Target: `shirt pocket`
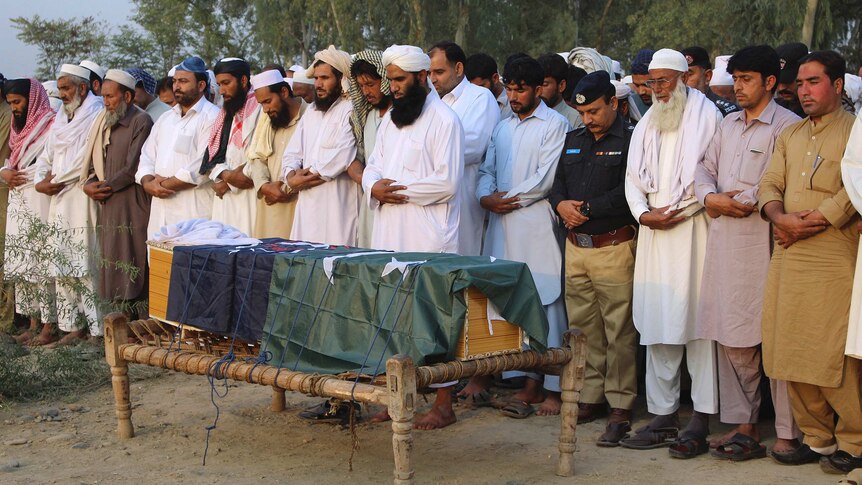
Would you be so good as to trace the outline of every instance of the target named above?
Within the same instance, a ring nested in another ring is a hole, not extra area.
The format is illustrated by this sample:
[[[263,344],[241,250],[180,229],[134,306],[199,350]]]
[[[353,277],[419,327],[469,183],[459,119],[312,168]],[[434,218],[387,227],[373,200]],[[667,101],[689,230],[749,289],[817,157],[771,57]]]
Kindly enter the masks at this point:
[[[839,161],[823,159],[814,169],[809,180],[809,188],[812,190],[832,194],[836,193],[843,188],[840,163]]]
[[[618,167],[622,162],[622,152],[605,152],[604,154],[595,156],[594,160],[595,164],[601,167],[608,168]]]
[[[749,152],[748,156],[742,162],[739,169],[738,180],[741,183],[752,187],[758,185],[766,168],[766,164],[768,160],[766,152]]]
[[[421,176],[423,166],[422,155],[424,148],[424,141],[419,140],[415,140],[411,138],[407,142],[402,153],[403,161],[402,159],[403,166],[409,173],[417,177]]]
[[[193,134],[187,131],[183,130],[177,136],[174,143],[173,149],[177,154],[186,155],[190,153],[193,140]]]

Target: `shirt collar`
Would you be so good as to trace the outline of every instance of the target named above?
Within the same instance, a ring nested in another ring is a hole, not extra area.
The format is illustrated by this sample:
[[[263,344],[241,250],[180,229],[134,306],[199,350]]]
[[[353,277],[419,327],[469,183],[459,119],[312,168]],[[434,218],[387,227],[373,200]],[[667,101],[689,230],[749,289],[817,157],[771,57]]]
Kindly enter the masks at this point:
[[[540,99],[540,103],[539,104],[530,116],[522,120],[520,120],[516,114],[514,117],[519,123],[523,123],[532,118],[537,118],[543,121],[547,120],[551,114],[553,110],[546,105],[543,100]]]
[[[131,120],[137,113],[139,109],[136,105],[130,105],[125,116],[117,122],[119,124],[125,126],[129,126]]]
[[[764,124],[771,125],[774,121],[778,105],[772,98],[762,112],[756,117],[748,121],[752,122],[756,121]],[[732,116],[739,122],[746,123],[744,108],[738,111],[730,114],[728,116]]]
[[[465,76],[459,84],[443,97],[444,99],[450,97],[450,96],[456,100],[462,95],[466,88],[466,85],[469,84]]]
[[[609,135],[616,136],[620,138],[624,138],[625,129],[622,115],[617,111],[617,116],[605,136]]]
[[[201,112],[204,108],[205,104],[209,102],[203,94],[196,103],[188,110],[186,114],[197,113]],[[182,107],[178,104],[177,104],[171,108],[174,112],[182,118],[183,116],[182,111]]]
[[[508,104],[508,98],[505,89],[503,89],[501,93],[496,99],[498,105],[503,106],[507,106]]]
[[[820,122],[815,125],[808,116],[807,122],[813,133],[817,134],[821,132],[827,128],[833,121],[837,119],[839,113],[844,111],[843,106],[839,105],[837,109],[821,117]]]

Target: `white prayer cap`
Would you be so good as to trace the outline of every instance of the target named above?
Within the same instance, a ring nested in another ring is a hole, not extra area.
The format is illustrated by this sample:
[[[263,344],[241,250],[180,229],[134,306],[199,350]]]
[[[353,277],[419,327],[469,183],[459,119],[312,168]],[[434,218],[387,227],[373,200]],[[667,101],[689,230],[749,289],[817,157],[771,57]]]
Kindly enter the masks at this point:
[[[710,86],[733,86],[734,83],[731,74],[727,72],[728,62],[731,56],[729,55],[724,55],[722,56],[717,56],[715,60],[712,78],[709,83]]]
[[[623,83],[628,85],[633,83],[633,80],[631,75],[626,75],[628,76],[623,77],[621,81]]]
[[[624,72],[619,61],[613,60],[612,61],[612,67],[613,73],[620,76],[621,77],[623,77]]]
[[[89,81],[90,77],[90,71],[83,67],[77,65],[71,64],[63,64],[60,69],[57,77],[59,78],[68,75],[72,75]]]
[[[96,63],[92,61],[88,60],[83,60],[79,65],[85,68],[95,74],[101,79],[105,78],[107,71],[108,70],[100,66]],[[89,79],[89,76],[86,77]]]
[[[430,59],[428,55],[418,47],[407,45],[392,45],[383,52],[382,61],[384,68],[393,64],[405,71],[410,72],[417,72],[430,69]]]
[[[311,79],[306,76],[306,70],[295,71],[294,77],[292,78],[293,84],[303,84],[314,85],[314,79]]]
[[[632,91],[630,87],[625,83],[620,81],[610,80],[615,89],[615,96],[619,99],[625,98],[629,96]]]
[[[109,69],[105,75],[104,79],[113,81],[118,83],[134,91],[137,82],[136,78],[127,72],[122,70],[116,69]]]
[[[42,83],[42,84],[46,91],[49,97],[54,98],[60,98],[60,93],[56,81],[50,80],[52,81],[46,81]]]
[[[304,71],[307,69],[301,65],[297,64],[294,64],[287,69],[287,71],[291,71],[295,73]]]
[[[683,54],[675,50],[665,48],[657,51],[653,54],[652,61],[649,63],[648,70],[661,69],[668,69],[680,72],[688,72],[688,64]]]
[[[285,82],[285,80],[278,70],[272,69],[260,73],[251,77],[251,85],[253,90],[254,90]]]

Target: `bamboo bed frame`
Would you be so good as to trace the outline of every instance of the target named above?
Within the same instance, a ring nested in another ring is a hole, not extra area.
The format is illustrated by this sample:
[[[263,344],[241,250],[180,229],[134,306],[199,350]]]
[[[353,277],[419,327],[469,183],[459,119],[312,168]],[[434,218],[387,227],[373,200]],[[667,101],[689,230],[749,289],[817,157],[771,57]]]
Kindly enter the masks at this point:
[[[124,440],[134,437],[131,413],[128,364],[140,364],[177,371],[192,375],[207,375],[273,387],[272,411],[285,410],[285,391],[299,392],[308,395],[387,406],[392,420],[394,464],[394,483],[398,485],[414,484],[413,451],[413,421],[417,400],[417,390],[435,383],[442,383],[474,376],[486,376],[510,370],[537,370],[547,374],[560,375],[562,406],[560,416],[559,457],[556,474],[563,477],[573,476],[578,403],[584,380],[586,337],[579,330],[570,330],[564,335],[565,348],[552,348],[544,352],[529,351],[464,361],[453,361],[427,366],[415,366],[411,358],[398,354],[386,362],[385,384],[357,383],[337,376],[303,373],[267,365],[240,361],[218,364],[220,358],[208,346],[182,345],[177,348],[166,348],[145,338],[145,345],[127,343],[130,332],[140,337],[142,328],[146,329],[157,321],[137,321],[130,324],[125,314],[113,313],[106,317],[104,338],[107,362],[111,370],[119,437]],[[245,351],[255,352],[246,346]]]

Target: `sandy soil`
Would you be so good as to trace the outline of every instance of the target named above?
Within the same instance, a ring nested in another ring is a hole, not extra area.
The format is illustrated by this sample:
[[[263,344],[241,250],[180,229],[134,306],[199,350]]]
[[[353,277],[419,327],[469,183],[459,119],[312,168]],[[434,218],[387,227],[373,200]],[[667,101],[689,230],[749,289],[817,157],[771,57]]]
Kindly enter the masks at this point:
[[[217,428],[211,432],[207,465],[202,467],[206,430],[216,416],[206,379],[166,372],[165,376],[132,383],[133,421],[137,435],[131,440],[118,440],[111,391],[108,387],[63,401],[3,407],[0,416],[0,484],[206,483],[211,484],[264,483],[391,483],[392,464],[390,427],[386,424],[361,424],[357,428],[360,449],[355,454],[352,473],[347,469],[351,441],[349,432],[333,426],[310,424],[296,417],[296,412],[318,400],[288,392],[288,410],[279,414],[269,411],[270,388],[245,384],[232,385],[225,399],[217,399],[221,412]],[[604,421],[579,426],[576,477],[566,479],[554,476],[559,418],[539,417],[516,421],[488,408],[475,410],[458,408],[458,424],[438,431],[418,431],[414,434],[416,483],[465,484],[626,484],[630,483],[745,484],[834,484],[841,477],[823,474],[817,465],[782,467],[767,459],[739,463],[721,462],[706,456],[687,461],[669,459],[666,449],[643,451],[596,448],[594,441],[603,430]],[[716,433],[728,428],[713,426]],[[637,421],[645,421],[643,409]],[[54,413],[58,418],[42,419]]]

